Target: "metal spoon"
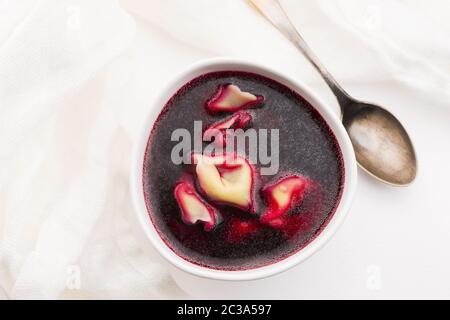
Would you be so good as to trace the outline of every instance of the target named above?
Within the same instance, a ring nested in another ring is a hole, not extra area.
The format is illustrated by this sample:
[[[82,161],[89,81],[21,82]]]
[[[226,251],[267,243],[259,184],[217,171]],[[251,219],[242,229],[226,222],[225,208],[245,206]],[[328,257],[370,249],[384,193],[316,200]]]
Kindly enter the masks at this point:
[[[337,82],[321,63],[295,28],[277,0],[247,0],[252,4],[288,39],[298,48],[320,73],[336,97],[340,105],[343,124],[348,133],[354,148],[358,165],[374,177],[386,183],[397,186],[405,186],[411,183],[416,178],[417,164],[416,157],[413,145],[406,131],[399,121],[388,111],[376,105],[359,101],[350,96]]]

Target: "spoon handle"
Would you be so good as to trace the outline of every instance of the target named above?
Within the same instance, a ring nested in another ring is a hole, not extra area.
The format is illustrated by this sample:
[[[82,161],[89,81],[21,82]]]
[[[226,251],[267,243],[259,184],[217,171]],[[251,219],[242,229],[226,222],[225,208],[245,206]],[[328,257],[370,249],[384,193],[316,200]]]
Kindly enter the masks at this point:
[[[338,83],[319,60],[296,29],[281,6],[278,0],[247,0],[264,16],[289,40],[297,47],[319,72],[338,100],[342,113],[344,112],[344,108],[353,100]]]

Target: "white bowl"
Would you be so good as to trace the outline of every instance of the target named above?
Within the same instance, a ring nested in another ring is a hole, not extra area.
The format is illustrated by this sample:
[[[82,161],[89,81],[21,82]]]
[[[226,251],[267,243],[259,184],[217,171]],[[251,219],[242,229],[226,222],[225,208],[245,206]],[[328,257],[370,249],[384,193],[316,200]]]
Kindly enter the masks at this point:
[[[297,80],[286,76],[277,71],[255,63],[246,61],[240,59],[214,58],[195,63],[175,77],[149,106],[149,112],[146,116],[142,130],[134,149],[131,177],[131,192],[137,216],[144,231],[150,241],[160,254],[172,264],[179,269],[195,276],[217,280],[231,280],[235,281],[254,280],[271,276],[289,269],[305,260],[318,250],[331,238],[343,221],[349,209],[355,190],[357,178],[357,167],[354,152],[349,138],[338,116],[332,112],[331,108],[303,84]],[[223,70],[251,72],[262,75],[277,81],[285,85],[298,93],[308,101],[321,115],[330,127],[335,135],[342,152],[345,173],[342,196],[335,212],[326,226],[315,239],[310,242],[306,247],[284,259],[270,265],[252,269],[236,271],[216,270],[194,264],[180,257],[169,248],[160,237],[149,217],[144,200],[143,183],[143,164],[146,147],[150,132],[159,113],[173,94],[186,83],[200,75],[211,72]]]

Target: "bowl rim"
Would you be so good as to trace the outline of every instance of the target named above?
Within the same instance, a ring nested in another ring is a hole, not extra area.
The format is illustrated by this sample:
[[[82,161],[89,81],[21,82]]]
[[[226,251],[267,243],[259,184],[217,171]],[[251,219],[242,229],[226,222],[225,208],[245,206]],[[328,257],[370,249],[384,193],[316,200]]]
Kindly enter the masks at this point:
[[[219,57],[199,61],[188,66],[169,81],[153,100],[144,120],[136,143],[133,148],[130,181],[130,191],[136,215],[147,237],[159,253],[163,257],[174,266],[181,270],[200,277],[218,280],[245,281],[265,278],[285,271],[304,261],[324,246],[335,233],[342,223],[347,215],[356,189],[357,175],[357,166],[355,156],[351,142],[339,118],[330,107],[309,88],[300,81],[278,71],[263,65],[243,59]],[[297,92],[317,110],[332,130],[341,149],[345,174],[342,195],[334,213],[327,224],[315,238],[302,249],[272,264],[250,269],[233,271],[213,269],[190,262],[179,256],[163,241],[150,218],[145,204],[144,193],[142,189],[142,167],[149,135],[157,117],[166,103],[175,92],[189,81],[203,74],[215,71],[245,71],[263,75],[279,82]]]

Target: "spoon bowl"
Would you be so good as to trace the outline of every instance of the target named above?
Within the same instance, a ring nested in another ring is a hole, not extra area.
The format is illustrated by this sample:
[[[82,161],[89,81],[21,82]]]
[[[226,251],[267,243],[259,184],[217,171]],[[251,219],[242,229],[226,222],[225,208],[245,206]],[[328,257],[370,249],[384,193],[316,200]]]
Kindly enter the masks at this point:
[[[416,177],[417,165],[416,157],[412,143],[405,129],[396,117],[382,107],[372,104],[355,101],[345,107],[342,117],[343,124],[347,131],[354,147],[356,158],[360,166],[371,175],[389,184],[397,186],[405,186],[411,184]]]

